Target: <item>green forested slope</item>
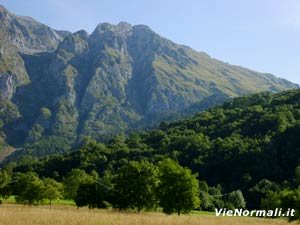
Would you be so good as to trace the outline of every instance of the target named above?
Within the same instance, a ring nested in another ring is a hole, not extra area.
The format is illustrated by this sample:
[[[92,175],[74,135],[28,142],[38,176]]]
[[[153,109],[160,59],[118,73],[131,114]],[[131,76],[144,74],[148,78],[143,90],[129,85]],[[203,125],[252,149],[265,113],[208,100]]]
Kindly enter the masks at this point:
[[[276,94],[266,93],[258,94],[237,98],[221,106],[212,108],[187,119],[170,123],[162,122],[159,129],[139,134],[133,134],[127,139],[118,135],[107,144],[97,144],[90,140],[86,140],[87,144],[79,150],[65,155],[47,157],[40,161],[29,156],[21,159],[14,171],[36,171],[42,176],[55,177],[59,179],[66,175],[73,168],[80,168],[89,172],[96,170],[101,176],[114,173],[119,167],[126,164],[131,160],[137,160],[146,159],[155,163],[165,158],[171,158],[188,167],[199,174],[199,180],[205,180],[211,185],[221,184],[223,191],[242,190],[250,205],[255,206],[260,203],[260,198],[256,199],[251,197],[253,193],[263,187],[272,188],[276,187],[280,184],[288,183],[294,186],[294,172],[300,161],[300,89]]]

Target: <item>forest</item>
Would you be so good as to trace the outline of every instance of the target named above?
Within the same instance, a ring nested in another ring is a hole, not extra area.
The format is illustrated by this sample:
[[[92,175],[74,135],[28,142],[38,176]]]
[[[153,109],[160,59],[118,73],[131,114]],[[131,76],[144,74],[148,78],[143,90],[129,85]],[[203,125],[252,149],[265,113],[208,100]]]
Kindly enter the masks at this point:
[[[186,119],[173,122],[162,122],[157,129],[136,133],[132,132],[128,137],[122,134],[117,135],[107,143],[98,143],[87,136],[81,147],[63,155],[52,155],[41,158],[26,155],[19,158],[17,162],[7,160],[1,169],[0,194],[3,199],[13,194],[20,203],[37,204],[44,199],[62,198],[73,199],[78,206],[101,207],[114,207],[122,209],[153,210],[160,208],[167,213],[183,213],[195,209],[209,211],[222,207],[255,209],[296,208],[296,218],[299,218],[300,180],[300,100],[300,90],[293,90],[277,94],[266,92],[237,98]],[[37,186],[37,193],[30,193],[35,198],[40,195],[39,199],[32,199],[25,194],[27,185],[30,190]],[[51,193],[44,193],[45,188]]]

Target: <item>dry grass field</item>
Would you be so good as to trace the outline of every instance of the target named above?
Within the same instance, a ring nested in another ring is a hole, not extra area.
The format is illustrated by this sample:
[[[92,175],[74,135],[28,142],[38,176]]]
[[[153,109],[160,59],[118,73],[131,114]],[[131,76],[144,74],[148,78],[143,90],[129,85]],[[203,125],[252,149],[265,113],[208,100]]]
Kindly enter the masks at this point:
[[[77,209],[76,207],[68,206],[54,206],[51,208],[48,206],[44,206],[32,207],[13,204],[4,204],[0,206],[0,225],[286,225],[291,224],[284,220],[265,219],[255,218],[222,217],[218,217],[211,215],[199,215],[195,214],[189,215],[183,215],[179,216],[175,215],[168,216],[161,213],[125,213],[108,210],[89,210],[85,208]]]

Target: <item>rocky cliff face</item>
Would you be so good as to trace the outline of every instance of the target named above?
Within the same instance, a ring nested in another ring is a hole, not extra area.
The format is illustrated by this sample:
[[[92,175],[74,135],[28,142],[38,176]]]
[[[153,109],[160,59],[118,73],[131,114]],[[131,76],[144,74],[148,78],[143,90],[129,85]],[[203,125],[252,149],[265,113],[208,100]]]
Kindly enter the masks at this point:
[[[29,54],[48,51],[54,51],[59,43],[70,33],[65,31],[56,31],[40,23],[29,17],[17,16],[7,11],[4,7],[0,5],[0,90],[3,98],[11,99],[15,91],[15,87],[21,85],[25,84],[30,81],[22,59],[22,54]]]
[[[98,25],[91,35],[82,30],[72,34],[64,31],[56,31],[29,18],[15,16],[0,7],[0,95],[3,107],[0,112],[1,139],[12,145],[25,147],[29,153],[41,156],[47,154],[66,151],[89,135],[98,140],[107,140],[114,134],[145,126],[153,125],[162,119],[169,119],[207,108],[235,96],[262,91],[279,91],[299,86],[267,74],[258,73],[241,67],[233,66],[211,58],[207,54],[197,52],[185,46],[178,45],[162,37],[144,25],[132,26],[126,23],[115,25],[104,23]]]
[[[0,38],[5,38],[5,41],[17,47],[21,52],[26,53],[31,53],[49,51],[54,51],[59,43],[70,33],[66,31],[60,31],[54,30],[49,27],[42,24],[29,17],[17,16],[7,11],[4,7],[0,5],[0,19],[1,21],[0,26],[1,32],[3,36]]]

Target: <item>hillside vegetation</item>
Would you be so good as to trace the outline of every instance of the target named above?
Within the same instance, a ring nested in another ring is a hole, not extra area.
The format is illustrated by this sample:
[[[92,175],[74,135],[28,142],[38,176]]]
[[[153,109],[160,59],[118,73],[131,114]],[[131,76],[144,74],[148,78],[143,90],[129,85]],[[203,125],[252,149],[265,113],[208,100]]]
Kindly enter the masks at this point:
[[[237,98],[220,106],[212,108],[187,119],[171,123],[161,122],[159,129],[138,134],[133,133],[126,139],[122,136],[118,135],[106,144],[98,143],[92,140],[86,140],[86,145],[70,154],[49,156],[41,160],[30,156],[23,156],[17,164],[10,164],[7,168],[15,173],[33,171],[41,177],[51,177],[59,181],[64,180],[76,168],[88,174],[98,173],[101,182],[112,188],[116,184],[115,177],[120,175],[120,169],[129,165],[131,161],[147,161],[155,165],[169,157],[176,161],[182,166],[190,168],[194,174],[198,172],[200,204],[200,209],[212,210],[216,207],[226,206],[231,207],[230,197],[226,197],[228,192],[238,197],[241,205],[248,208],[270,208],[281,205],[281,201],[276,200],[291,196],[296,196],[300,193],[292,191],[300,184],[299,176],[300,142],[298,137],[300,133],[300,89],[277,94],[263,93]]]
[[[55,30],[27,17],[16,16],[0,6],[0,127],[0,149],[10,145],[15,148],[28,150],[32,156],[43,156],[55,153],[63,153],[79,146],[87,136],[98,141],[109,141],[116,133],[127,133],[131,131],[156,126],[161,119],[172,120],[203,110],[236,96],[263,91],[276,92],[299,87],[297,85],[269,74],[260,73],[219,61],[202,52],[197,52],[189,47],[177,44],[159,35],[145,25],[132,25],[122,22],[116,25],[101,22],[90,35],[84,30],[73,33]]]

